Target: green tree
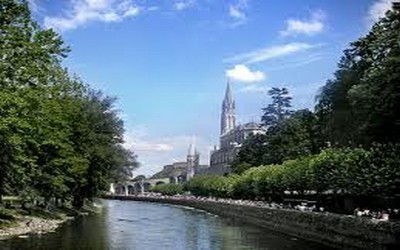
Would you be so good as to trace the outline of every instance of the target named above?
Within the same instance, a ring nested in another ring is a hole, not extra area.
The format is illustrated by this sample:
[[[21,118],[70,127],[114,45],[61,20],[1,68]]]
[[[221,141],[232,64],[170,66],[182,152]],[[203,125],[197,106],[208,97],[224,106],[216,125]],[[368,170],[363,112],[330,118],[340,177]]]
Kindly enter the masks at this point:
[[[291,114],[290,107],[291,109],[291,103],[292,97],[288,95],[290,94],[286,88],[280,88],[274,87],[268,91],[268,95],[270,95],[272,99],[272,103],[266,107],[262,109],[264,113],[261,119],[263,123],[267,126],[274,126],[286,118]]]
[[[384,18],[374,25],[369,33],[365,36],[350,44],[350,48],[346,49],[333,79],[328,81],[319,95],[316,111],[320,121],[320,127],[327,141],[336,146],[354,146],[363,145],[367,146],[374,142],[397,142],[400,138],[400,110],[400,88],[398,84],[400,77],[400,46],[398,42],[400,35],[400,11],[389,11]]]
[[[11,183],[18,183],[22,185],[29,180],[36,168],[34,153],[38,143],[29,135],[33,135],[36,129],[33,125],[40,119],[40,104],[43,96],[47,94],[44,87],[52,83],[52,73],[58,67],[58,63],[68,50],[64,45],[59,36],[50,30],[41,30],[37,24],[31,19],[29,10],[26,1],[6,0],[0,0],[0,7],[0,109],[0,200],[5,191],[11,189]]]
[[[122,147],[123,139],[123,122],[118,116],[117,112],[114,108],[115,99],[105,96],[101,92],[89,91],[78,108],[78,112],[72,113],[69,119],[72,132],[70,139],[74,147],[75,155],[79,156],[79,163],[70,173],[75,181],[71,183],[70,189],[74,198],[73,204],[78,207],[82,206],[85,198],[90,198],[98,195],[99,191],[106,189],[108,183],[116,178],[121,178],[124,176],[131,175],[131,170],[137,166],[134,155],[130,152]]]
[[[318,140],[319,135],[316,129],[316,117],[310,110],[298,110],[289,117],[284,120],[278,125],[269,128],[266,135],[266,140],[264,148],[263,164],[279,164],[286,160],[308,155],[319,152],[320,148]]]
[[[75,207],[82,207],[84,199],[89,199],[106,189],[109,182],[124,179],[131,175],[131,170],[138,166],[135,155],[123,147],[123,124],[114,105],[115,99],[105,96],[85,85],[79,78],[70,76],[67,70],[61,67],[61,60],[70,49],[64,46],[60,36],[51,30],[43,30],[32,20],[26,1],[12,0],[0,0],[0,161],[0,199],[6,192],[20,196],[25,200],[39,195],[49,202],[52,198],[73,199]]]
[[[317,124],[317,118],[310,110],[298,110],[283,120],[277,125],[269,127],[265,135],[260,134],[251,136],[245,140],[232,167],[234,173],[241,173],[252,166],[268,165],[273,164],[280,164],[284,161],[312,154],[318,153],[323,146],[321,142],[321,136]]]
[[[247,138],[244,142],[232,166],[232,172],[239,174],[243,172],[251,167],[258,166],[264,164],[263,157],[267,149],[267,136],[260,134],[255,134],[257,135],[252,135]]]

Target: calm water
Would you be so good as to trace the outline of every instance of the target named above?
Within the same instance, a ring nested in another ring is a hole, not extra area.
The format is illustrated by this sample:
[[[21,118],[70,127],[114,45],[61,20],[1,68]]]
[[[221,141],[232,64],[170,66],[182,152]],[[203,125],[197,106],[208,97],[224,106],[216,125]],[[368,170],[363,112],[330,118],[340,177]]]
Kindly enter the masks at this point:
[[[328,248],[291,237],[267,231],[260,228],[238,223],[201,211],[184,207],[152,203],[129,201],[103,200],[104,209],[102,213],[71,222],[53,233],[39,236],[31,236],[27,238],[17,238],[5,241],[0,241],[0,249],[147,249],[230,249],[283,249],[288,250],[292,249],[301,250],[326,249]]]

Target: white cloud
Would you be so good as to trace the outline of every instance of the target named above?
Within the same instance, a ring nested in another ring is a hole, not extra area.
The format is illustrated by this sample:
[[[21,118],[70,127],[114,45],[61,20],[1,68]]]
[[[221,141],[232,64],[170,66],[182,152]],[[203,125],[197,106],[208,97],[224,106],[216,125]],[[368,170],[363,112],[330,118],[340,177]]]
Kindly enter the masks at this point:
[[[263,81],[265,79],[265,75],[263,72],[259,71],[252,71],[246,66],[242,64],[238,64],[233,67],[233,68],[226,70],[225,75],[229,78],[236,81],[248,83],[251,83]]]
[[[52,17],[48,16],[44,18],[44,25],[48,28],[53,28],[59,31],[64,31],[74,29],[89,22],[97,21],[109,23],[110,22],[119,22],[129,17],[137,16],[140,12],[140,8],[130,0],[75,0],[70,3],[72,4],[70,9],[66,11],[64,16]]]
[[[247,16],[245,12],[245,11],[248,7],[248,0],[238,0],[236,3],[232,4],[229,5],[229,15],[233,20],[232,26],[235,27],[244,24],[247,20]]]
[[[280,57],[285,56],[301,51],[308,50],[319,45],[313,45],[306,43],[290,43],[288,44],[270,47],[265,48],[238,55],[224,59],[225,62],[243,62],[244,64],[248,64],[260,62]]]
[[[194,6],[196,4],[196,0],[179,0],[174,3],[174,9],[179,11],[187,9]]]
[[[157,136],[150,133],[149,134],[146,126],[137,126],[125,133],[125,147],[135,152],[138,156],[138,160],[141,164],[141,167],[135,171],[135,174],[139,174],[152,175],[161,170],[163,166],[178,161],[185,161],[189,146],[191,143],[195,143],[197,151],[200,152],[201,160],[201,164],[208,164],[209,158],[209,152],[211,149],[209,142],[201,138],[187,135]]]
[[[132,149],[136,152],[169,152],[173,150],[173,146],[169,144],[163,143],[159,143],[152,141],[147,141],[140,138],[129,138],[128,136],[125,146]]]
[[[171,151],[173,150],[173,146],[167,143],[163,143],[160,141],[149,139],[148,136],[147,128],[144,126],[136,126],[135,128],[130,131],[130,133],[126,134],[125,137],[125,147],[126,147],[135,151],[135,152],[139,152],[143,151],[148,152],[166,152]]]
[[[246,15],[242,12],[241,11],[238,7],[234,5],[230,5],[229,8],[229,15],[234,18],[237,19],[242,20],[246,19]]]
[[[290,19],[286,21],[286,25],[287,25],[285,30],[281,31],[281,35],[285,36],[301,34],[309,35],[313,35],[322,32],[324,28],[324,24],[323,22],[325,18],[325,13],[319,10],[314,12],[309,20]]]
[[[123,17],[133,17],[138,15],[140,11],[140,9],[138,7],[134,6],[130,6],[130,7],[126,9],[123,13]]]
[[[313,63],[320,60],[324,59],[324,55],[319,53],[314,53],[316,54],[311,54],[305,57],[302,57],[295,60],[293,60],[290,62],[286,62],[283,64],[278,65],[274,65],[274,66],[267,69],[270,71],[275,71],[284,70],[290,68],[294,68],[299,67]]]
[[[86,0],[86,2],[89,8],[96,10],[96,9],[99,10],[106,8],[110,3],[110,1],[108,0]]]
[[[369,9],[368,16],[369,25],[370,24],[372,24],[376,22],[381,18],[384,17],[386,12],[392,8],[392,0],[376,0],[371,6]]]

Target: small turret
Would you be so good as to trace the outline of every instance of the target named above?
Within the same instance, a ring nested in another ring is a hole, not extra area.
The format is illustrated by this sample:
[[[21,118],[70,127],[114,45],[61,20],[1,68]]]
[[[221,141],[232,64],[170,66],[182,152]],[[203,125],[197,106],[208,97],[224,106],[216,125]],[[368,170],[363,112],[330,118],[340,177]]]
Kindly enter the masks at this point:
[[[192,177],[193,179],[195,168],[196,156],[196,152],[195,148],[193,144],[190,144],[188,151],[187,160],[187,167],[186,180],[189,181]]]

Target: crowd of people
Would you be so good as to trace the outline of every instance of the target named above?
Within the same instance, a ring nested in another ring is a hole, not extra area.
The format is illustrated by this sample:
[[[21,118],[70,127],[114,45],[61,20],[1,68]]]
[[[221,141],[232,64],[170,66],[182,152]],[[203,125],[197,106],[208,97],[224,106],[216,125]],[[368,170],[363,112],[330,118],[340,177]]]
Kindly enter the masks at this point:
[[[382,221],[387,221],[390,219],[394,219],[399,220],[400,218],[400,209],[392,209],[390,208],[382,210],[371,210],[367,208],[362,209],[358,208],[356,208],[353,213],[354,216],[361,217],[366,217]]]
[[[309,201],[304,201],[281,203],[271,202],[251,200],[233,199],[227,198],[205,197],[199,197],[188,194],[169,196],[158,193],[148,192],[149,193],[139,194],[137,196],[141,197],[164,198],[182,200],[192,200],[224,203],[237,205],[262,207],[272,209],[292,209],[304,212],[326,212],[326,209],[322,206],[317,206],[315,202]],[[398,220],[400,219],[400,209],[391,209],[391,208],[383,210],[371,210],[366,208],[364,209],[356,208],[351,216],[360,217],[364,217],[369,218],[374,221],[388,221],[389,219]]]

